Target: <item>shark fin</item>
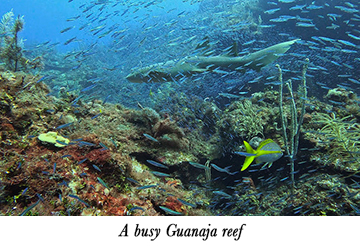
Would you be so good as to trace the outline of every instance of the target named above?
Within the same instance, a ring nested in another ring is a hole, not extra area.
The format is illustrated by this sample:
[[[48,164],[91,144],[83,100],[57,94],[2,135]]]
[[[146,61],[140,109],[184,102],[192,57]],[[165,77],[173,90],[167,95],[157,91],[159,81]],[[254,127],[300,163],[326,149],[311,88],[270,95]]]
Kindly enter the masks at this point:
[[[205,56],[209,56],[213,54],[214,52],[215,51],[211,49],[211,44],[208,36],[207,36],[203,38],[201,42],[197,45],[195,49],[198,53],[198,55]]]
[[[227,53],[226,56],[233,57],[237,57],[238,55],[238,45],[236,41],[234,41],[233,44]]]

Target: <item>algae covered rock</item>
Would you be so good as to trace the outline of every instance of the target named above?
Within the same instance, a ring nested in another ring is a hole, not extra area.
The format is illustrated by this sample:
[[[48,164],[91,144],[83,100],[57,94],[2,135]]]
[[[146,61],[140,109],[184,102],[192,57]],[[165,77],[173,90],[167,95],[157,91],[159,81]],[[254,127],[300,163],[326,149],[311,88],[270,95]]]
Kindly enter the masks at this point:
[[[40,141],[53,144],[57,147],[65,147],[70,141],[70,140],[64,137],[63,137],[56,132],[47,132],[49,133],[44,133],[39,135],[38,138]]]

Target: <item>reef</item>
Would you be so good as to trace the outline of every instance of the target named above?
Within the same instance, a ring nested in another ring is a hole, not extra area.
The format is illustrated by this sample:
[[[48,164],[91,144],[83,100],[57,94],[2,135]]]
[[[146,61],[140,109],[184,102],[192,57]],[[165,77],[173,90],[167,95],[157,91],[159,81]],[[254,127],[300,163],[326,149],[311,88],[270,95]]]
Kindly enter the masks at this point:
[[[168,215],[170,211],[164,211],[164,207],[182,215],[210,215],[214,214],[233,215],[332,215],[357,214],[358,195],[359,147],[360,128],[356,117],[348,109],[318,101],[313,98],[309,99],[301,131],[299,156],[295,163],[297,186],[293,194],[289,189],[289,172],[284,157],[274,164],[275,174],[254,165],[252,171],[230,176],[238,172],[243,158],[231,153],[240,149],[242,140],[269,137],[281,143],[279,110],[276,106],[279,94],[273,91],[255,93],[251,100],[243,99],[235,101],[222,111],[208,101],[193,101],[202,108],[201,114],[195,115],[188,111],[185,117],[193,130],[180,126],[184,119],[180,113],[160,115],[156,110],[139,105],[139,109],[127,108],[119,104],[104,104],[98,100],[83,101],[76,92],[53,95],[47,85],[40,81],[38,76],[20,72],[1,72],[0,77],[0,97],[1,185],[0,189],[1,215]],[[210,162],[222,166],[231,166],[226,175],[210,168]],[[336,100],[353,101],[353,107],[358,107],[356,94],[346,92],[347,97],[340,97]],[[227,179],[236,186],[233,191],[222,188],[218,178]],[[209,141],[209,132],[219,141]]]
[[[167,116],[162,117],[154,110],[147,108],[136,110],[113,104],[104,104],[96,100],[86,103],[80,100],[75,105],[71,102],[73,94],[58,98],[50,94],[50,89],[42,82],[37,82],[40,77],[20,72],[0,73],[1,104],[0,129],[1,153],[1,213],[5,215],[18,215],[34,204],[37,205],[26,213],[26,215],[157,215],[166,214],[158,206],[164,206],[187,215],[205,215],[210,214],[204,205],[207,198],[200,194],[194,195],[192,190],[184,189],[182,181],[175,175],[180,166],[190,160],[198,161],[203,157],[191,149],[187,133]],[[168,166],[168,169],[157,168],[148,164],[145,160],[153,160]],[[197,205],[194,209],[181,203],[178,198]],[[151,140],[145,134],[153,136]],[[169,192],[174,196],[168,197]],[[196,201],[201,201],[199,206]]]

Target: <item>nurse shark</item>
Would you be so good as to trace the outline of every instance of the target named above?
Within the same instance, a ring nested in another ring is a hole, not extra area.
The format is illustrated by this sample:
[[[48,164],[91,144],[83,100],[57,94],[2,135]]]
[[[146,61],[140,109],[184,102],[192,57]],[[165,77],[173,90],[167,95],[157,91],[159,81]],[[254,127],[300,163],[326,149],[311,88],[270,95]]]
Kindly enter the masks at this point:
[[[290,49],[291,45],[298,41],[300,39],[295,39],[290,41],[280,43],[244,56],[231,56],[227,55],[211,56],[200,55],[190,56],[181,59],[162,62],[147,66],[136,70],[126,76],[126,79],[133,83],[150,82],[170,82],[184,77],[189,77],[195,74],[210,72],[216,73],[221,69],[244,72],[248,69],[252,69],[258,71],[263,67],[271,63]],[[236,51],[232,53],[236,55]]]

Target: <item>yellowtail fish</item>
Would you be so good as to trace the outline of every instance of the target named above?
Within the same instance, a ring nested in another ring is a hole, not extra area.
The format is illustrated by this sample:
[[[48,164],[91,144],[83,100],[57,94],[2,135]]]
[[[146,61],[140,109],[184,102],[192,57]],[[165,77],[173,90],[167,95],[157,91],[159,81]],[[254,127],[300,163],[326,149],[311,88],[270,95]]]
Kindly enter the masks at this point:
[[[241,169],[241,171],[243,171],[249,167],[251,163],[255,160],[257,164],[258,163],[269,163],[269,167],[270,167],[272,163],[282,157],[282,152],[280,146],[270,139],[267,139],[261,142],[256,150],[253,149],[248,142],[244,141],[244,144],[246,148],[246,152],[234,152],[237,154],[244,156],[246,156],[244,163]]]

